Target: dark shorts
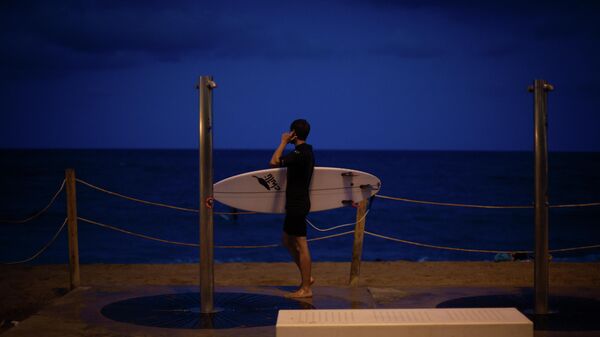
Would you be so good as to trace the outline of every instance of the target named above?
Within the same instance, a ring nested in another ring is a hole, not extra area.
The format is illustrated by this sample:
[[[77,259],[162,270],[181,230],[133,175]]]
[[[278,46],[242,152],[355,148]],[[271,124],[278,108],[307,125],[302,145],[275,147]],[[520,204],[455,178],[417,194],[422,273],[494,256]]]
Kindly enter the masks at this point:
[[[305,219],[307,214],[286,214],[284,222],[283,231],[289,235],[293,236],[306,237],[307,233],[307,225]]]

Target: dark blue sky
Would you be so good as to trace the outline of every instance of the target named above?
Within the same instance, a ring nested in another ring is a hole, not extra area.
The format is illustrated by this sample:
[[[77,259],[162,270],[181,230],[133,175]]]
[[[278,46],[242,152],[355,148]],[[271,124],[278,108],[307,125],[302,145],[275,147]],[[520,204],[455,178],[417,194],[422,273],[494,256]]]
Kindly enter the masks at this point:
[[[314,127],[309,141],[319,148],[352,149],[531,150],[533,139],[532,95],[525,89],[536,78],[548,79],[557,89],[549,95],[550,150],[600,151],[600,97],[596,78],[600,72],[600,6],[590,1],[298,1],[1,1],[0,6],[0,83],[1,101],[0,148],[197,148],[197,91],[193,88],[199,74],[212,74],[220,87],[214,92],[215,146],[219,148],[273,148],[294,118],[307,118]]]

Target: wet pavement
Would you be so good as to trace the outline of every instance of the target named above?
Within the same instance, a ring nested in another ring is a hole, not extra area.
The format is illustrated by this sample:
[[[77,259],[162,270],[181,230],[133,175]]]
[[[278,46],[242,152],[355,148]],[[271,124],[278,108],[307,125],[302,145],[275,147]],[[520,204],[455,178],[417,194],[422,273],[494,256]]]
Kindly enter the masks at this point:
[[[435,288],[315,287],[313,299],[292,300],[283,297],[292,287],[228,287],[216,289],[215,304],[222,310],[212,315],[200,315],[199,308],[198,288],[189,286],[159,286],[127,287],[117,288],[83,287],[71,292],[3,334],[7,337],[26,336],[195,336],[275,336],[276,311],[280,309],[332,309],[472,307],[496,307],[515,306],[536,323],[535,336],[600,336],[600,288],[553,288],[550,300],[552,314],[542,317],[532,315],[530,308],[533,298],[530,289],[512,288],[439,287]]]

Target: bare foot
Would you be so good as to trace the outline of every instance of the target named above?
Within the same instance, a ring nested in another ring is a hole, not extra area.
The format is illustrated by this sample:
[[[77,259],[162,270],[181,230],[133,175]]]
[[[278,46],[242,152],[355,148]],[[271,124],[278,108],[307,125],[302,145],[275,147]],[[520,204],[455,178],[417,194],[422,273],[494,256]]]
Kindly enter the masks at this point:
[[[312,293],[313,292],[309,289],[305,289],[301,288],[300,289],[294,292],[286,294],[285,297],[288,298],[309,298],[313,296]]]

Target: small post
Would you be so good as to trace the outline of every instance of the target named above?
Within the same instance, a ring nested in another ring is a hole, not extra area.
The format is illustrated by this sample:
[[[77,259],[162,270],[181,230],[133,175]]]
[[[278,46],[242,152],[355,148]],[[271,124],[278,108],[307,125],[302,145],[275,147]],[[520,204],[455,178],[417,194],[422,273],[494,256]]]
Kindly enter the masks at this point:
[[[68,236],[69,254],[70,288],[72,290],[80,286],[80,267],[79,262],[78,239],[77,211],[76,190],[76,180],[75,171],[72,169],[66,169],[65,174],[66,184],[67,200]]]
[[[350,274],[349,285],[355,287],[359,285],[360,266],[361,262],[363,244],[365,224],[366,222],[366,217],[365,217],[367,209],[368,199],[363,199],[359,204],[357,210],[356,217],[356,221],[354,235],[354,241],[353,246],[351,267]]]
[[[529,91],[534,93],[534,149],[535,153],[534,157],[534,189],[535,199],[534,203],[535,241],[534,278],[535,306],[535,315],[548,315],[549,271],[548,224],[548,164],[547,133],[547,93],[553,90],[553,86],[548,83],[544,80],[535,80],[534,85],[529,87]]]
[[[203,315],[215,312],[214,303],[214,258],[213,225],[213,211],[212,207],[213,199],[213,172],[212,153],[213,149],[212,144],[212,91],[216,86],[212,76],[200,76],[198,87],[199,93],[199,147],[200,203],[199,211],[200,233],[200,311]]]

